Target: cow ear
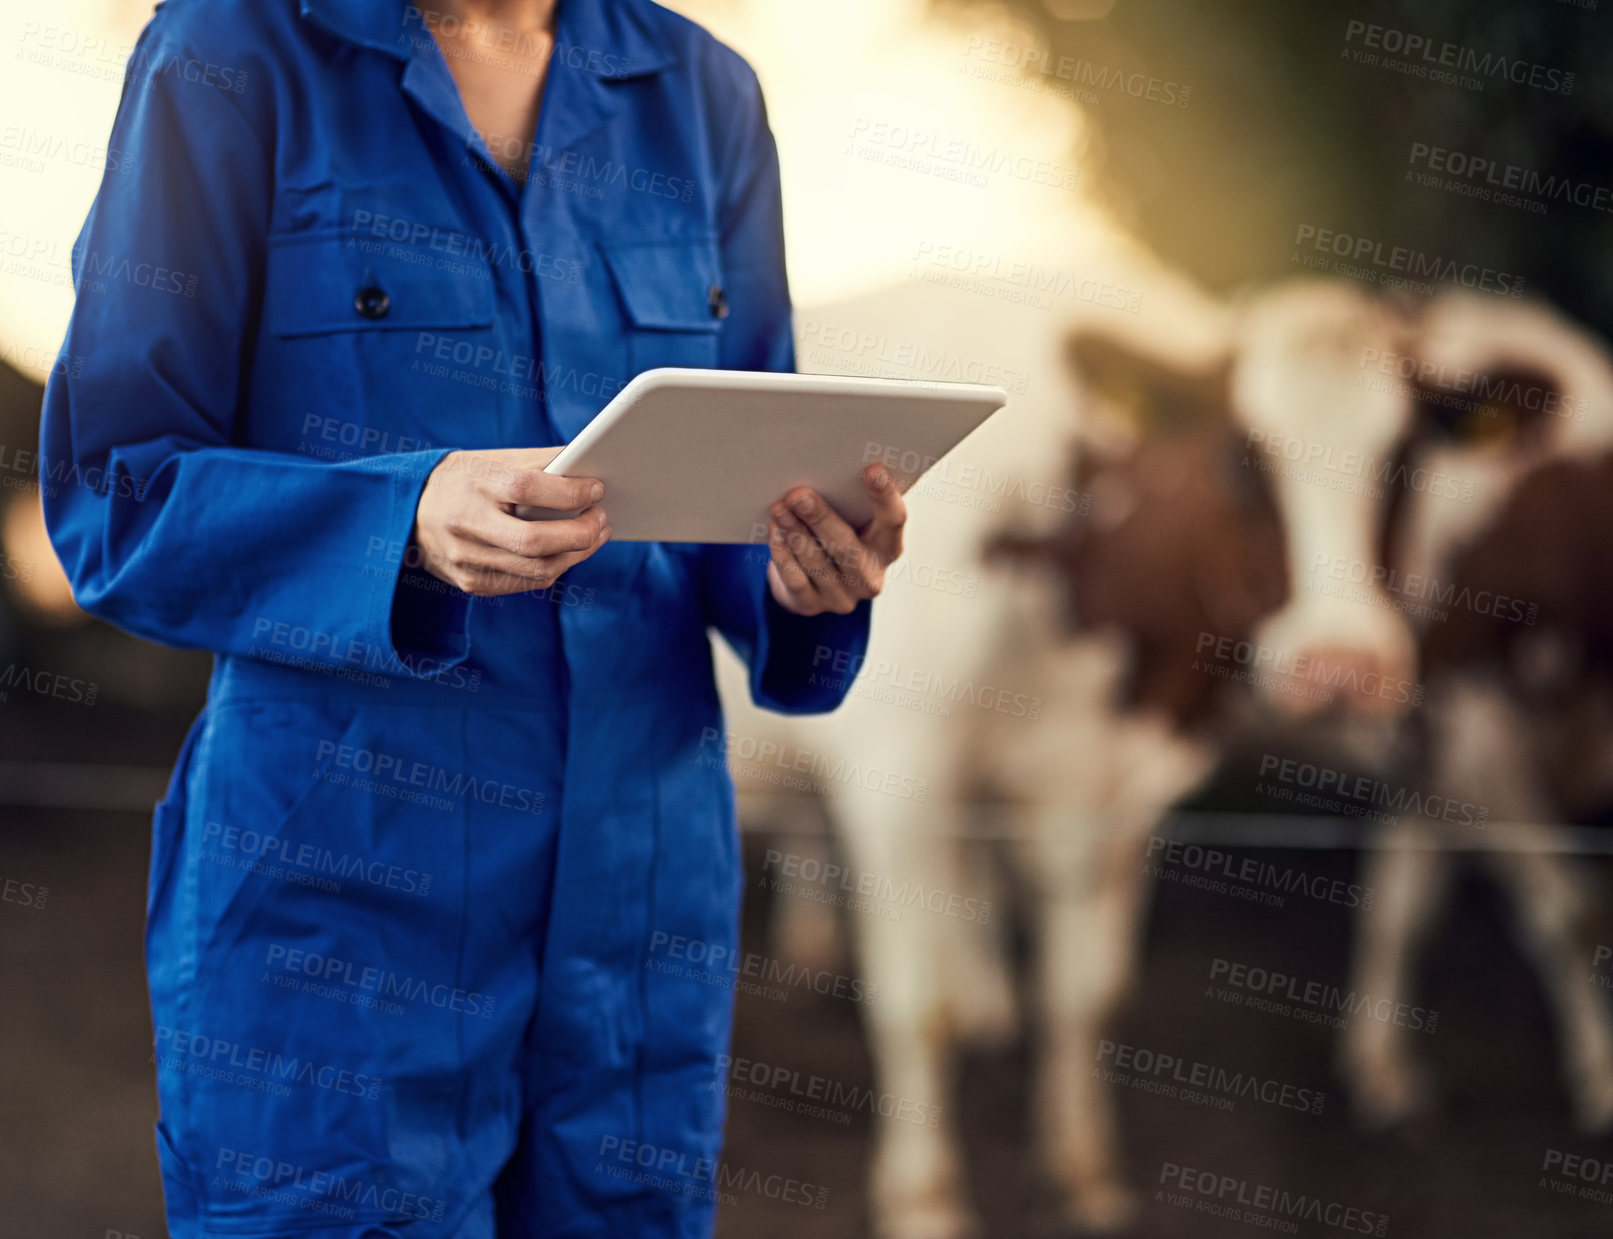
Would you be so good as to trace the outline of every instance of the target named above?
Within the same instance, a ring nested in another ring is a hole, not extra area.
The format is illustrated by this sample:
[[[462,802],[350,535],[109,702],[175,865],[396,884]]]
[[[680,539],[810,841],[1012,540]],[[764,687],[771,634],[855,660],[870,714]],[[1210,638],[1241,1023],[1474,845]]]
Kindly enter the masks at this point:
[[[1070,334],[1065,345],[1065,361],[1079,387],[1098,396],[1106,410],[1142,432],[1183,428],[1213,419],[1230,420],[1230,360],[1223,352],[1195,356],[1185,350],[1174,355],[1167,347],[1142,343],[1111,334],[1084,329]]]

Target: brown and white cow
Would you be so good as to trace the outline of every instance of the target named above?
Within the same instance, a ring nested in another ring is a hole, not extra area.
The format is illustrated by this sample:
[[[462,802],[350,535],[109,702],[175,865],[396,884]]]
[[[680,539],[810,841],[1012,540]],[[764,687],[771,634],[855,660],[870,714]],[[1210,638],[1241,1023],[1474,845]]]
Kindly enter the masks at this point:
[[[1123,989],[1145,890],[1144,842],[1186,785],[1153,774],[1159,765],[1209,770],[1235,739],[1260,731],[1321,745],[1353,769],[1376,769],[1449,802],[1481,806],[1490,819],[1456,824],[1413,814],[1384,829],[1360,879],[1378,898],[1358,919],[1351,991],[1410,999],[1413,961],[1437,912],[1455,849],[1475,849],[1512,899],[1526,948],[1555,1010],[1572,1103],[1584,1128],[1613,1124],[1613,1022],[1587,976],[1593,963],[1595,898],[1587,871],[1560,854],[1552,823],[1602,801],[1610,790],[1609,662],[1613,660],[1613,368],[1601,343],[1544,307],[1452,292],[1423,305],[1388,303],[1338,283],[1293,283],[1254,294],[1238,307],[1224,354],[1182,362],[1165,339],[1086,332],[1072,341],[1071,358],[1094,402],[1131,427],[1118,446],[1083,453],[1078,485],[1093,496],[1092,515],[1053,534],[1002,540],[1003,553],[1040,562],[1053,597],[1024,611],[1020,642],[1002,665],[1041,668],[1051,705],[1038,730],[983,729],[971,750],[996,790],[1038,807],[1015,848],[1038,911],[1043,1143],[1076,1219],[1097,1227],[1127,1216],[1108,1091],[1090,1073],[1091,1054]],[[1365,1019],[1348,1024],[1341,1058],[1359,1116],[1373,1125],[1401,1121],[1428,1102],[1428,1087],[1401,1025]]]
[[[1147,315],[1088,315],[1070,332],[1050,316],[931,290],[895,290],[802,317],[800,352],[812,369],[854,369],[825,345],[837,338],[876,343],[878,356],[985,359],[1030,383],[955,467],[917,491],[905,570],[883,599],[863,680],[844,709],[828,719],[778,719],[750,711],[729,662],[730,756],[767,743],[812,771],[878,770],[929,788],[923,800],[834,784],[820,788],[841,866],[880,883],[989,898],[969,846],[969,806],[983,790],[1021,806],[1013,843],[1040,949],[1033,1006],[1042,1025],[1039,1099],[1043,1158],[1074,1222],[1099,1231],[1125,1222],[1133,1204],[1118,1163],[1109,1099],[1090,1081],[1090,1053],[1131,975],[1137,916],[1148,894],[1137,859],[1169,807],[1206,780],[1236,734],[1302,722],[1353,766],[1368,768],[1427,722],[1426,770],[1406,777],[1453,789],[1532,829],[1553,817],[1549,793],[1519,797],[1546,774],[1518,750],[1482,762],[1488,782],[1465,780],[1460,760],[1480,740],[1505,747],[1520,698],[1511,679],[1497,679],[1497,645],[1528,647],[1579,620],[1540,584],[1537,623],[1460,637],[1462,623],[1427,624],[1395,604],[1406,574],[1475,573],[1508,527],[1508,513],[1557,468],[1584,469],[1613,443],[1613,374],[1598,343],[1541,307],[1450,294],[1422,307],[1390,304],[1338,283],[1283,285],[1225,307],[1163,282],[1150,288]],[[971,1229],[949,1086],[957,1046],[1010,1025],[1013,1007],[998,945],[982,924],[920,914],[850,916],[859,972],[879,997],[865,1012],[878,1091],[942,1117],[935,1126],[876,1118],[870,1192],[876,1231],[896,1239],[962,1235]],[[1576,868],[1538,848],[1497,871],[1513,892],[1559,1009],[1573,1087],[1588,1125],[1603,1121],[1613,1080],[1613,1040],[1579,973],[1586,890]],[[1405,992],[1428,894],[1446,865],[1442,852],[1385,848],[1371,863],[1380,901],[1361,929],[1356,988]],[[1422,1092],[1406,1047],[1369,1020],[1345,1048],[1357,1102],[1365,1116],[1388,1121],[1411,1111]],[[890,686],[935,683],[934,674],[1038,697],[1036,721],[967,707],[947,714],[905,707]],[[779,899],[786,953],[826,951],[821,902]],[[1267,651],[1249,685],[1193,668],[1207,642]],[[766,775],[734,764],[751,826],[780,806]],[[1003,526],[998,545],[1058,570],[989,575],[982,561]],[[980,505],[1006,485],[1012,495],[1077,494],[1078,505]],[[920,573],[937,580],[973,579],[976,589],[927,589]],[[1072,487],[1062,465],[1078,433],[1080,469]],[[1566,593],[1588,570],[1583,557],[1563,568]],[[1475,372],[1494,390],[1484,401],[1467,398]],[[1427,685],[1427,710],[1414,710],[1410,687]],[[1071,369],[1085,399],[1059,381]]]
[[[870,1172],[871,1210],[881,1239],[937,1239],[967,1232],[971,1220],[950,1079],[958,1045],[1012,1031],[1014,1004],[997,936],[1003,917],[949,916],[950,904],[978,909],[998,898],[968,851],[972,718],[1008,718],[993,707],[1043,695],[1038,676],[991,681],[986,667],[1014,634],[1013,591],[988,578],[983,550],[1003,523],[1047,532],[1081,506],[1065,467],[1076,427],[1074,390],[1061,354],[1073,324],[1092,318],[1140,319],[1209,354],[1220,348],[1218,317],[1156,268],[1107,269],[1082,267],[1095,283],[1137,290],[1147,314],[1100,307],[1047,308],[1030,299],[987,298],[975,281],[941,284],[915,280],[834,305],[803,308],[797,315],[797,344],[803,370],[997,382],[1010,390],[1010,403],[910,492],[907,548],[887,578],[862,672],[845,705],[828,717],[787,718],[758,711],[750,704],[741,667],[719,647],[718,660],[727,724],[726,745],[747,830],[766,830],[828,819],[832,841],[794,832],[777,842],[797,869],[821,873],[827,841],[857,900],[847,922],[858,976],[878,994],[862,1011],[879,1095],[901,1099],[901,1113],[934,1115],[934,1124],[876,1114]],[[837,944],[824,894],[846,902],[840,889],[813,887],[806,894],[774,898],[776,954],[820,967]],[[940,911],[902,902],[915,890],[937,895]],[[837,677],[852,672],[826,649],[823,671]],[[861,898],[860,890],[900,893],[895,901]],[[810,785],[817,794],[779,794],[781,786]]]

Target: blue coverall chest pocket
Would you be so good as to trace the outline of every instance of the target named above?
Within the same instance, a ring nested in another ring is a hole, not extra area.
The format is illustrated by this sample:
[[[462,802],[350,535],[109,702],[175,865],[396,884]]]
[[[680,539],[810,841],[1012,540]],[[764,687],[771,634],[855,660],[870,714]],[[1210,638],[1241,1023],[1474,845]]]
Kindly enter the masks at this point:
[[[714,368],[718,364],[720,338],[727,307],[718,248],[715,237],[643,242],[600,242],[600,247],[620,299],[626,321],[629,373],[635,375],[647,369],[662,367]]]
[[[494,330],[496,297],[492,270],[485,256],[327,227],[270,236],[266,263],[265,330],[260,357],[269,361],[283,389],[302,396],[274,401],[319,412],[302,424],[300,441],[287,447],[335,458],[442,447],[478,448],[501,445],[498,394],[489,388],[487,359],[499,356]],[[281,415],[279,429],[298,429]],[[268,424],[260,433],[273,436],[278,428]]]
[[[494,283],[486,257],[446,253],[415,243],[321,229],[306,233],[283,234],[270,239],[266,304],[270,330],[283,337],[345,332],[412,331],[431,328],[467,330],[490,327],[494,320]]]

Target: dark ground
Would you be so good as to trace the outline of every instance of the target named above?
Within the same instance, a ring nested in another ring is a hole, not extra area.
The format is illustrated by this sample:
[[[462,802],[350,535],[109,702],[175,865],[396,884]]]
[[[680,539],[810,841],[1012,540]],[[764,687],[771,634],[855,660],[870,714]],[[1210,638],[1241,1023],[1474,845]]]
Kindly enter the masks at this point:
[[[1487,886],[1469,882],[1431,950],[1419,1004],[1440,1011],[1439,1031],[1418,1044],[1435,1062],[1443,1103],[1438,1118],[1410,1136],[1367,1137],[1352,1129],[1331,1066],[1335,1035],[1326,1029],[1224,1005],[1203,995],[1210,959],[1220,955],[1333,982],[1345,981],[1348,913],[1325,902],[1279,912],[1160,882],[1136,999],[1114,1039],[1261,1074],[1329,1094],[1321,1117],[1242,1100],[1232,1114],[1124,1089],[1120,1101],[1128,1165],[1147,1202],[1136,1235],[1158,1239],[1249,1234],[1253,1228],[1154,1201],[1151,1183],[1168,1160],[1388,1214],[1387,1234],[1420,1239],[1566,1239],[1613,1234],[1613,1207],[1565,1197],[1540,1184],[1546,1149],[1613,1159],[1613,1141],[1579,1137],[1570,1121],[1539,987],[1508,941],[1505,910]],[[108,1239],[108,1231],[149,1239],[164,1235],[151,1130],[155,1106],[140,948],[148,825],[145,814],[0,807],[0,876],[50,890],[43,909],[0,900],[0,1238]],[[746,1194],[721,1216],[720,1238],[851,1236],[867,1232],[862,1173],[869,1129],[862,1113],[847,1126],[736,1100],[728,1126],[731,1165],[788,1175],[829,1190],[822,1210]],[[967,1138],[969,1177],[993,1237],[1057,1235],[1031,1166],[1026,1127],[1026,1054],[1022,1048],[966,1061],[957,1111]],[[855,1004],[796,993],[786,1002],[741,998],[734,1053],[797,1066],[852,1086],[870,1082]],[[162,767],[178,748],[178,731],[98,707],[65,706],[33,716],[9,708],[0,722],[0,750],[9,760],[94,755],[101,761]],[[1348,854],[1268,855],[1347,876],[1354,862]],[[747,936],[760,949],[760,899],[747,910]],[[1306,1236],[1351,1232],[1312,1221],[1298,1228]]]

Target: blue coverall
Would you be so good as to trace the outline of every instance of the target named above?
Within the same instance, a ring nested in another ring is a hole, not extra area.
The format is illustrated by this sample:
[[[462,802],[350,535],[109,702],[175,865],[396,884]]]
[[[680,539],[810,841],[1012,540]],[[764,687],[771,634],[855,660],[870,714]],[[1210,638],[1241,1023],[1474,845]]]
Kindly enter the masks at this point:
[[[757,703],[790,713],[832,710],[846,684],[816,671],[864,648],[869,609],[808,619],[781,610],[765,590],[765,553],[742,547],[610,543],[544,592],[474,600],[419,570],[407,552],[419,492],[446,451],[567,442],[639,371],[660,365],[783,370],[793,367],[776,152],[753,71],[700,28],[644,0],[564,0],[527,180],[511,179],[472,130],[426,12],[389,0],[167,0],[139,39],[128,68],[104,180],[73,255],[78,296],[59,367],[47,390],[40,464],[49,531],[82,606],[135,635],[216,653],[210,693],[155,816],[146,945],[161,1107],[157,1141],[172,1236],[706,1236],[712,1225],[724,1104],[714,1065],[729,1037],[731,978],[667,961],[733,959],[743,875],[706,630],[715,626],[748,660]]]

